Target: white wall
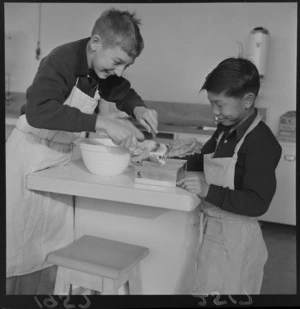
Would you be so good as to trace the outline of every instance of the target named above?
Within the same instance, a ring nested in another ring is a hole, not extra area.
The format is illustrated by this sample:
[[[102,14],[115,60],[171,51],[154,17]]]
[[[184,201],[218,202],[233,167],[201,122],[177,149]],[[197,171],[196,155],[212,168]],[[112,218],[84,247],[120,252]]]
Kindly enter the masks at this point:
[[[125,74],[139,94],[146,100],[152,100],[209,104],[204,93],[198,94],[206,76],[219,62],[227,57],[238,56],[240,51],[240,44],[246,49],[250,31],[254,28],[260,26],[267,28],[271,33],[266,75],[261,96],[257,102],[259,107],[267,107],[267,122],[275,134],[277,133],[279,117],[287,111],[296,109],[296,81],[297,3],[180,3],[164,4],[142,3],[138,4],[84,3],[43,3],[42,8],[41,41],[42,57],[61,44],[89,36],[94,23],[103,10],[112,7],[123,9],[135,10],[142,23],[141,31],[145,42],[145,49],[135,63]],[[40,62],[35,59],[38,31],[38,3],[5,3],[5,49],[6,71],[12,75],[11,87],[13,91],[25,92],[33,78]]]

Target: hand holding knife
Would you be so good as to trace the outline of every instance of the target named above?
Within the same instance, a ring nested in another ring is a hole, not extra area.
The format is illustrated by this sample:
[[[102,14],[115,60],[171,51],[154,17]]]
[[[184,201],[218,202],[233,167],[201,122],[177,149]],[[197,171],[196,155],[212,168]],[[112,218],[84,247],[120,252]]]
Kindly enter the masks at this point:
[[[157,112],[153,109],[147,109],[146,107],[142,106],[138,106],[134,108],[134,114],[137,121],[150,133],[151,133],[153,139],[155,139],[158,132],[157,128],[158,126]]]
[[[156,136],[157,138],[156,133],[152,128],[151,133],[153,141],[154,140],[156,140]]]

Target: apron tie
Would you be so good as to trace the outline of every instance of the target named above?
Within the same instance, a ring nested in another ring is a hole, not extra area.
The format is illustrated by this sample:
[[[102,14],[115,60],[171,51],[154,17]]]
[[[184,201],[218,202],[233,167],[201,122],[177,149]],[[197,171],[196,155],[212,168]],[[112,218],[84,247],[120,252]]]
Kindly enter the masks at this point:
[[[198,257],[200,249],[201,246],[203,242],[204,236],[205,231],[208,219],[207,215],[205,214],[203,210],[200,210],[199,217],[199,237],[198,244],[196,250],[196,255],[195,272],[195,276],[196,276],[199,264],[198,261],[199,260]]]

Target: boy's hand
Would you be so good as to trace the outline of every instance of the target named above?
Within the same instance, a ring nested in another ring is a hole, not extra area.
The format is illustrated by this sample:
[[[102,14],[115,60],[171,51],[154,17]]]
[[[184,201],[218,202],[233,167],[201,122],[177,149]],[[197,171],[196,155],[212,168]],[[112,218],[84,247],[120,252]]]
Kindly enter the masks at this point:
[[[158,133],[157,126],[158,128],[157,112],[153,109],[147,109],[146,107],[140,106],[138,106],[134,108],[134,114],[137,121],[143,126],[144,126],[149,133],[153,130],[156,133]]]
[[[110,138],[117,144],[128,148],[131,147],[135,147],[137,144],[137,140],[144,140],[144,136],[142,132],[135,127],[129,120],[125,119],[118,118],[112,117],[98,116],[96,122],[96,130],[101,130],[105,132],[108,136]]]
[[[187,176],[183,178],[177,182],[177,185],[190,192],[198,195],[202,198],[205,198],[208,192],[209,186],[207,183],[203,172],[201,172],[194,175],[188,176]]]

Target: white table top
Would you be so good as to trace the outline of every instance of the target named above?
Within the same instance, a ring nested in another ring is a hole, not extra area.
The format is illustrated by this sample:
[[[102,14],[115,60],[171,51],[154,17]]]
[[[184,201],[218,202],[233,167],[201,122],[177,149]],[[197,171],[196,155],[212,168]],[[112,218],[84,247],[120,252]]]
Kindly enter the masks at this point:
[[[133,178],[133,171],[131,166],[121,175],[113,177],[102,177],[91,174],[86,168],[81,158],[70,163],[65,166],[50,168],[27,175],[26,185],[27,189],[44,191],[105,200],[127,203],[137,204],[143,206],[149,206],[184,211],[193,211],[201,201],[195,194],[192,194],[178,187],[174,188],[144,185],[134,183]]]

